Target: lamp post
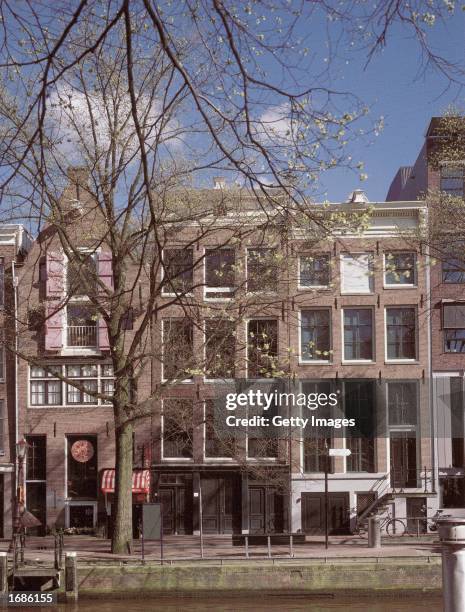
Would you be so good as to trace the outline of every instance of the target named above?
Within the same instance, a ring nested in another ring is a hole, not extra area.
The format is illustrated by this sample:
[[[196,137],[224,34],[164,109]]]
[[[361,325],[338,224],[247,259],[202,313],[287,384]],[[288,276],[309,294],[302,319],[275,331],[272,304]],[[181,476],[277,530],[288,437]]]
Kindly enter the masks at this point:
[[[21,506],[24,502],[23,493],[23,468],[27,447],[27,443],[24,437],[16,443],[17,474],[15,507],[15,518],[14,533],[19,533],[21,528],[20,515]]]

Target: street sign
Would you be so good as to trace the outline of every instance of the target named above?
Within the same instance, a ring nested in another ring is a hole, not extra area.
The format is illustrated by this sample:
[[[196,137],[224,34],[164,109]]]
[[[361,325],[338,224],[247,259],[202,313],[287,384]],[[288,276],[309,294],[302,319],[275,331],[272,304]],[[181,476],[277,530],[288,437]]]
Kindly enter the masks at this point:
[[[328,451],[329,456],[338,457],[345,457],[351,455],[351,450],[342,448],[341,449],[331,448]]]

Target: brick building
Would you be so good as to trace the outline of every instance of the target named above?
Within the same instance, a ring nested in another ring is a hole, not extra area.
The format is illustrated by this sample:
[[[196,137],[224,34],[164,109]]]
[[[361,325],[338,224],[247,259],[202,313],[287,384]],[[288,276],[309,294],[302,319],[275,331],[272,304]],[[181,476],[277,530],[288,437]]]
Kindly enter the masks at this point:
[[[454,228],[444,228],[444,240],[440,237],[429,246],[431,252],[430,279],[430,310],[431,344],[430,375],[432,380],[437,472],[439,488],[439,506],[445,508],[454,508],[454,513],[460,512],[465,513],[464,413],[465,332],[464,298],[465,280],[463,250],[463,237],[457,229],[458,225]],[[424,198],[429,191],[430,217],[434,220],[435,211],[447,216],[445,201],[441,204],[439,193],[460,198],[464,197],[464,162],[454,146],[455,155],[452,160],[444,142],[454,138],[449,121],[435,116],[431,121],[426,132],[424,144],[413,166],[400,168],[392,182],[387,196],[388,200],[397,200],[406,198]]]

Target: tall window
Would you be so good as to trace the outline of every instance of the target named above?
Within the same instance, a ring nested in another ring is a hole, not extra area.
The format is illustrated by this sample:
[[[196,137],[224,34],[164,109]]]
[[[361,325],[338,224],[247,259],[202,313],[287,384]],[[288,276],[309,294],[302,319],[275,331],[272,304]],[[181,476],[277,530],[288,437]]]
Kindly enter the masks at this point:
[[[0,453],[5,453],[5,436],[9,433],[5,429],[5,417],[6,419],[5,410],[5,400],[1,399],[0,402]]]
[[[205,422],[204,435],[205,457],[214,457],[229,458],[234,455],[235,443],[233,432],[226,430],[234,429],[223,426],[224,418],[215,418],[215,405],[213,400],[207,400],[205,403]],[[223,417],[221,412],[221,417]]]
[[[33,436],[26,436],[27,445],[26,462],[26,479],[30,481],[33,480],[40,480],[38,481],[46,480],[46,435]]]
[[[233,248],[220,248],[216,249],[206,249],[205,256],[205,297],[211,299],[224,299],[233,297],[235,290],[235,252]]]
[[[330,254],[322,254],[313,256],[307,255],[301,256],[299,262],[299,286],[304,287],[329,287],[331,275],[330,272]]]
[[[163,401],[163,458],[180,458],[189,459],[193,457],[193,404],[191,400],[170,398]]]
[[[341,292],[351,294],[361,294],[372,293],[374,289],[373,270],[373,255],[370,253],[363,253],[355,254],[343,253],[341,256],[341,273],[342,279]]]
[[[278,260],[278,256],[276,250],[271,248],[255,248],[247,250],[247,290],[250,292],[256,292],[260,291],[269,292],[276,292],[278,288],[279,269]]]
[[[324,472],[326,467],[328,472],[332,472],[334,467],[332,458],[328,456],[327,449],[332,447],[332,430],[328,427],[319,427],[316,429],[304,430],[303,452],[304,468],[304,472]],[[310,394],[324,394],[328,396],[333,390],[331,382],[327,381],[307,381],[302,384],[302,392],[308,396]],[[316,418],[334,418],[333,409],[327,404],[319,407],[315,414]]]
[[[416,315],[415,308],[386,308],[386,315],[387,356],[387,359],[416,359]]]
[[[445,165],[441,167],[440,174],[440,190],[443,192],[456,197],[463,197],[464,193],[464,166]]]
[[[278,345],[278,324],[276,320],[269,320],[257,319],[248,321],[248,344],[247,348],[248,370],[248,377],[253,378],[265,378],[272,377],[276,371],[277,367]]]
[[[97,315],[95,307],[86,303],[75,304],[70,302],[67,306],[67,346],[72,347],[76,347],[87,348],[96,347],[97,343]]]
[[[399,285],[406,286],[415,284],[416,277],[415,262],[415,252],[387,252],[385,255],[385,284],[394,286]]]
[[[344,326],[344,360],[373,360],[373,311],[369,308],[361,308],[357,309],[347,308],[343,310]]]
[[[392,382],[387,384],[388,396],[388,406],[389,424],[391,427],[400,426],[416,426],[417,420],[417,384],[414,382]]]
[[[235,369],[235,350],[236,346],[235,331],[235,326],[234,322],[222,319],[209,319],[205,321],[205,336],[206,378],[212,379],[229,378],[233,378]]]
[[[458,303],[454,304],[443,304],[442,309],[444,336],[444,351],[447,353],[465,353],[465,304]]]
[[[372,381],[354,381],[344,383],[344,391],[345,413],[346,419],[355,419],[355,427],[347,429],[346,446],[351,450],[351,454],[347,458],[347,472],[374,472],[374,440],[375,434],[374,429],[376,422],[376,409],[374,389]]]
[[[162,326],[163,342],[163,376],[164,380],[173,379],[191,378],[192,376],[188,370],[193,364],[193,328],[192,321],[187,318],[172,318],[163,320]]]
[[[164,268],[163,283],[163,293],[168,294],[172,294],[189,292],[193,286],[193,250],[190,248],[169,248],[163,250],[163,264]]]
[[[330,317],[331,311],[327,309],[319,310],[307,310],[301,312],[301,359],[304,361],[310,361],[321,360],[328,361],[330,358]]]

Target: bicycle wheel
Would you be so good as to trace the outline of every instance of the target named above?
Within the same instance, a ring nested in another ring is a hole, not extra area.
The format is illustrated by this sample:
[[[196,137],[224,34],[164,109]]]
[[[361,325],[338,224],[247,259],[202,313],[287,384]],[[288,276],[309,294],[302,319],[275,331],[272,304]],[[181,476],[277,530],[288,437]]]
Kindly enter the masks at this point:
[[[386,533],[391,537],[396,536],[400,536],[404,535],[406,531],[406,527],[404,522],[400,519],[390,519],[386,525]]]

